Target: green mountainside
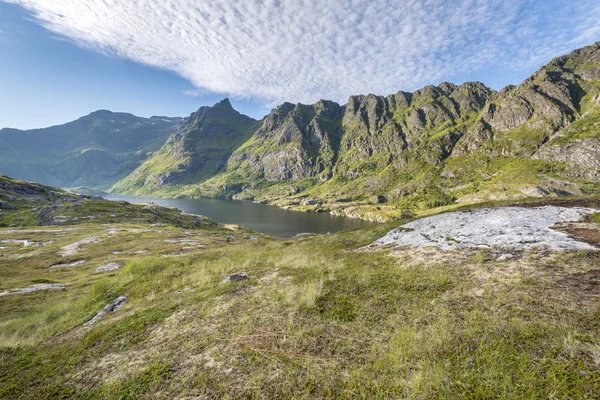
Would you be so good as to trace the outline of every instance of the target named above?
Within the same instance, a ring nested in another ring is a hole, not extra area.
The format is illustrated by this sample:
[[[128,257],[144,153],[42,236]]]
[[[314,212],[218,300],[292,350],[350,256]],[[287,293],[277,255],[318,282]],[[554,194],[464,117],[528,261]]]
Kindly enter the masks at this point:
[[[283,103],[260,121],[237,113],[227,98],[211,107],[203,107],[185,119],[156,117],[145,119],[128,114],[99,111],[65,125],[30,131],[0,130],[0,173],[15,177],[63,187],[85,187],[127,194],[247,199],[299,210],[323,212],[381,221],[398,218],[406,211],[421,210],[463,203],[533,197],[593,195],[600,192],[600,42],[553,60],[518,86],[509,86],[497,92],[478,82],[429,86],[411,93],[401,91],[389,96],[363,95],[351,97],[345,105],[323,100],[311,105]]]
[[[179,118],[158,117],[142,118],[126,113],[117,113],[101,110],[65,124],[42,129],[27,130],[5,129],[0,130],[0,172],[13,177],[63,187],[78,187],[87,186],[105,190],[130,173],[147,157],[147,153],[160,149],[168,137],[173,128],[180,120]]]
[[[247,140],[241,143],[256,121],[243,122],[241,115],[231,120],[237,128],[239,141],[224,140],[219,145],[205,144],[204,134],[190,135],[204,129],[193,114],[172,136],[164,148],[128,177],[114,186],[114,190],[125,193],[218,197],[248,199],[296,209],[320,211],[378,220],[398,217],[401,210],[425,209],[466,202],[534,197],[596,194],[600,189],[600,42],[553,60],[520,85],[506,87],[498,93],[478,82],[456,85],[449,83],[426,87],[413,93],[401,92],[386,97],[371,95],[352,96],[344,107],[328,100],[311,105],[285,103],[273,110]],[[229,132],[230,121],[214,120]],[[206,162],[209,147],[216,161]],[[210,114],[213,109],[201,108],[197,114]],[[218,132],[219,128],[212,125],[210,131]]]
[[[233,109],[227,98],[211,107],[202,107],[183,121],[181,125],[177,127],[163,147],[149,158],[130,175],[115,185],[114,190],[121,192],[134,192],[138,194],[158,194],[167,195],[177,194],[177,188],[183,185],[199,183],[215,175],[224,169],[232,152],[248,140],[259,125],[256,120],[241,114]]]

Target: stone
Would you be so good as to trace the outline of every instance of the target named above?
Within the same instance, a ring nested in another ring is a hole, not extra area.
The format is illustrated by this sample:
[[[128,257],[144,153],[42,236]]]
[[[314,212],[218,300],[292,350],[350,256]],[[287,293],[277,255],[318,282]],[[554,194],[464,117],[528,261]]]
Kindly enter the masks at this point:
[[[159,216],[161,215],[159,210],[155,207],[151,206],[144,206],[143,209],[155,215]]]
[[[237,273],[231,275],[226,278],[220,283],[221,285],[226,283],[233,282],[238,282],[248,280],[251,278],[245,273]]]
[[[9,210],[16,210],[16,208],[15,206],[11,204],[6,202],[0,201],[0,209]]]
[[[304,206],[317,205],[320,203],[319,200],[310,198],[302,201],[302,203]]]
[[[386,197],[382,195],[377,195],[372,198],[372,202],[376,204],[383,204],[388,202],[386,201],[388,201]]]
[[[64,289],[70,285],[66,284],[37,284],[29,287],[23,288],[12,289],[2,292],[0,292],[0,296],[3,296],[12,294],[23,293],[23,294],[28,293],[45,290],[57,290]]]
[[[121,308],[122,308],[127,299],[125,296],[121,295],[114,301],[108,304],[89,321],[83,324],[86,326],[91,325],[101,320],[107,313],[112,312],[117,312]]]
[[[62,247],[58,254],[64,257],[71,256],[77,254],[80,250],[81,245],[89,244],[99,242],[101,239],[98,237],[89,237],[78,241],[66,246]]]
[[[123,265],[122,263],[118,262],[109,262],[98,267],[95,271],[97,273],[111,271],[116,270],[122,267]]]
[[[496,260],[496,261],[501,262],[505,262],[514,259],[514,255],[513,255],[509,253],[505,253],[507,254],[502,254],[497,257]]]
[[[64,263],[52,265],[49,267],[50,269],[69,268],[76,267],[84,264],[87,262],[84,260],[79,260],[74,262],[68,263]]]
[[[421,219],[411,222],[393,230],[367,247],[390,245],[418,248],[423,247],[436,247],[446,250],[469,248],[526,249],[543,246],[558,250],[595,250],[595,246],[575,240],[564,233],[550,228],[560,222],[579,221],[585,216],[598,212],[597,210],[586,208],[573,208],[550,206],[544,207],[505,207],[490,209],[480,209],[447,213]]]

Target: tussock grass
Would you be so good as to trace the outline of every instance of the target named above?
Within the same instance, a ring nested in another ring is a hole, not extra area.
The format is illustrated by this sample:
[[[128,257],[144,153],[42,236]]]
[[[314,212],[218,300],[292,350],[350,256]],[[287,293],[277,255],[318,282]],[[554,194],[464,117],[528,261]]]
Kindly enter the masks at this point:
[[[0,264],[5,290],[43,280],[72,284],[65,290],[0,297],[0,398],[8,398],[301,398],[386,398],[595,398],[600,392],[600,353],[599,252],[587,251],[557,253],[541,249],[520,254],[512,261],[498,264],[492,254],[483,250],[459,253],[394,249],[374,252],[358,251],[393,226],[378,225],[350,232],[285,239],[262,238],[252,242],[235,233],[229,243],[217,228],[193,231],[194,236],[204,247],[183,253],[179,244],[163,242],[182,235],[180,228],[161,228],[161,232],[121,232],[83,249],[77,256],[88,260],[88,265],[51,273],[46,267],[57,258],[56,250],[98,230],[92,223],[62,236],[50,234],[58,242],[36,249],[11,247]],[[124,307],[91,327],[82,324],[122,293],[128,297]],[[96,266],[114,257],[128,260],[124,268],[104,274],[94,274]],[[253,278],[247,281],[220,284],[226,276],[242,271]],[[137,248],[149,248],[149,255],[134,255]],[[112,252],[119,243],[123,253],[114,256]],[[13,258],[37,250],[33,257]]]

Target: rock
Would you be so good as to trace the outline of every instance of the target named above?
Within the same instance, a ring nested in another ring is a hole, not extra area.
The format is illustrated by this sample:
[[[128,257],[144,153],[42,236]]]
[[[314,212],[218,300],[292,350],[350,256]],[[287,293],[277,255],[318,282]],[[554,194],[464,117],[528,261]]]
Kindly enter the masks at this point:
[[[118,262],[111,262],[102,265],[98,267],[95,271],[97,273],[111,271],[116,270],[122,267],[122,263]]]
[[[0,201],[0,209],[9,210],[16,210],[16,207],[13,205],[9,203],[2,201]]]
[[[144,206],[143,209],[155,215],[159,216],[161,215],[159,210],[155,207],[151,206]]]
[[[490,248],[525,249],[542,246],[546,246],[558,250],[574,250],[581,249],[592,250],[596,249],[589,244],[577,241],[566,234],[550,228],[560,222],[578,221],[585,216],[599,211],[593,209],[547,206],[530,208],[518,207],[504,207],[492,209],[481,209],[447,213],[420,219],[404,225],[392,231],[369,246],[394,245],[412,247],[438,247],[445,250],[464,248]]]
[[[302,201],[302,205],[307,206],[314,205],[318,205],[320,204],[319,200],[310,198]]]
[[[507,253],[505,254],[499,255],[496,260],[496,261],[501,262],[505,262],[513,259],[514,257],[515,256],[509,253]]]
[[[58,254],[64,257],[69,256],[75,255],[79,252],[82,245],[94,243],[99,242],[101,239],[98,237],[90,237],[78,241],[69,245],[62,247]]]
[[[382,195],[376,195],[378,196],[374,196],[371,200],[372,203],[379,204],[383,204],[388,202],[386,201],[388,201],[386,197]]]
[[[576,140],[565,143],[555,143],[552,141],[542,146],[532,157],[532,159],[541,160],[546,160],[555,162],[566,163],[572,168],[581,171],[582,175],[597,181],[600,180],[600,139],[586,139],[582,140]]]
[[[111,312],[115,312],[119,310],[124,304],[127,299],[124,295],[120,296],[114,301],[108,304],[89,321],[83,324],[86,326],[91,325],[101,320],[107,313]]]
[[[237,273],[232,275],[231,275],[224,279],[220,284],[221,285],[231,282],[236,282],[248,280],[251,278],[246,274],[244,273]]]
[[[3,296],[11,294],[22,293],[30,293],[38,291],[47,290],[58,290],[66,288],[69,284],[37,284],[29,287],[13,289],[2,292],[0,292],[0,296]]]
[[[147,250],[137,250],[139,251],[135,251],[134,254],[144,254],[150,252]]]
[[[73,262],[69,263],[65,263],[52,265],[48,268],[52,269],[67,268],[76,267],[84,264],[87,262],[84,260],[80,260]]]
[[[183,245],[190,246],[202,247],[202,246],[199,242],[195,241],[187,240],[182,240],[179,242]]]
[[[5,244],[21,244],[25,247],[27,247],[33,244],[33,243],[26,239],[8,239],[0,241],[0,243]]]

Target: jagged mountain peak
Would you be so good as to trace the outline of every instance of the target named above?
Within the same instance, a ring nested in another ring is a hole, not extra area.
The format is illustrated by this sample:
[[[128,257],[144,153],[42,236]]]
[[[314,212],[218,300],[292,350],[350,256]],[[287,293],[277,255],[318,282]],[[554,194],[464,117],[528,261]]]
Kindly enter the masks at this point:
[[[142,178],[125,188],[161,187],[170,184],[199,184],[192,190],[203,190],[220,195],[237,195],[244,198],[254,198],[275,182],[285,188],[271,195],[281,198],[298,191],[297,185],[307,185],[316,191],[353,198],[359,193],[370,195],[383,192],[385,197],[404,204],[411,198],[437,196],[444,202],[480,189],[461,177],[468,171],[468,178],[484,186],[504,179],[490,165],[498,165],[500,159],[519,160],[523,159],[562,160],[568,157],[573,166],[582,165],[577,157],[594,166],[597,133],[593,131],[600,101],[600,42],[553,60],[518,86],[508,86],[497,92],[480,82],[446,83],[426,86],[413,92],[400,91],[386,96],[367,94],[350,96],[345,106],[324,99],[311,104],[284,103],[275,108],[259,123],[236,112],[226,98],[212,107],[204,106],[181,124],[155,159],[168,169],[150,165],[135,172]],[[581,142],[569,142],[569,151],[557,152],[550,147],[556,137],[572,135],[566,128],[585,117],[591,122],[579,129],[587,130]],[[453,167],[466,156],[465,167]],[[217,161],[208,154],[220,154]],[[216,174],[212,183],[208,172]],[[505,181],[513,185],[514,178]],[[467,164],[477,159],[476,165]],[[146,173],[161,170],[159,174]]]
[[[255,119],[242,114],[234,109],[228,98],[226,98],[210,106],[202,106],[195,112],[189,117],[192,119],[199,119],[205,116],[227,118],[238,118],[249,119],[255,122]]]
[[[234,109],[228,97],[223,99],[213,105],[213,108],[227,109],[234,110]]]

